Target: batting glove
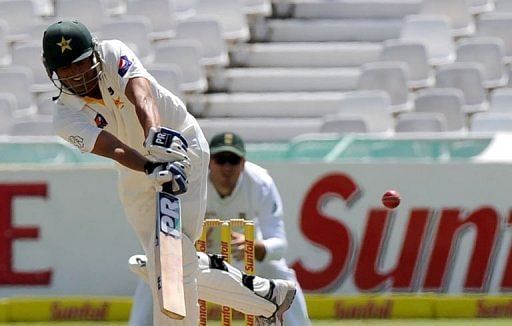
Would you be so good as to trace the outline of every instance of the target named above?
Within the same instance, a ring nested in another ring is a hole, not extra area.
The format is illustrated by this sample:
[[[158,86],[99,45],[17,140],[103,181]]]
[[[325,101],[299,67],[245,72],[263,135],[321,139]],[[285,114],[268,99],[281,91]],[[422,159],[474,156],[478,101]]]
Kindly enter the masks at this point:
[[[190,162],[186,160],[181,161],[169,162],[154,162],[148,161],[144,167],[145,172],[148,177],[156,183],[157,189],[174,195],[178,195],[184,193],[188,190],[188,179],[190,172]]]
[[[187,153],[188,145],[185,139],[179,132],[163,127],[157,127],[159,128],[151,127],[144,142],[144,146],[154,161],[163,162],[168,162],[189,160]]]

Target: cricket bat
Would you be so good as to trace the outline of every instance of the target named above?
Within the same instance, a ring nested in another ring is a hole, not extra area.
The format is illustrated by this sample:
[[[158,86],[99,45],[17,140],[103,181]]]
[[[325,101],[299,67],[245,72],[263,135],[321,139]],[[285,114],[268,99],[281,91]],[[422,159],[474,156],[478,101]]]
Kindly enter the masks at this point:
[[[154,249],[155,267],[158,297],[158,302],[161,312],[173,319],[183,319],[186,315],[186,311],[183,282],[182,244],[181,221],[181,208],[179,198],[165,192],[157,192],[157,212]]]

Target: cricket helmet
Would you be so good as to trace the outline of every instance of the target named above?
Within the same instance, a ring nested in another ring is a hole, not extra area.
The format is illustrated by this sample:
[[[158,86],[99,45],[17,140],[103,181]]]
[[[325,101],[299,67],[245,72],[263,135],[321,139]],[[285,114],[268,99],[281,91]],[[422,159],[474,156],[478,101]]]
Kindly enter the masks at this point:
[[[95,49],[97,43],[86,26],[77,21],[60,21],[49,26],[44,33],[43,38],[43,50],[42,59],[48,75],[57,88],[64,92],[63,88],[69,88],[65,84],[66,79],[73,79],[82,78],[84,85],[91,83],[92,80],[97,79],[101,73],[100,61],[96,50]],[[91,79],[85,80],[85,73],[74,76],[64,79],[60,79],[55,73],[58,68],[62,68],[90,57],[93,59],[90,70],[96,70],[95,76]],[[76,93],[75,89],[70,88],[71,94],[84,95]]]

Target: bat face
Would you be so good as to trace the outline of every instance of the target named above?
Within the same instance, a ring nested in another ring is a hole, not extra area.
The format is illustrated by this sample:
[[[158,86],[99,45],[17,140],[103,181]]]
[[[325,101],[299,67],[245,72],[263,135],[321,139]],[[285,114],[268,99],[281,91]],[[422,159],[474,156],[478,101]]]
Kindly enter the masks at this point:
[[[182,245],[180,200],[177,197],[164,192],[157,192],[157,215],[156,222],[154,255],[155,259],[155,267],[158,297],[158,303],[161,311],[172,319],[183,319],[186,315],[183,280]]]

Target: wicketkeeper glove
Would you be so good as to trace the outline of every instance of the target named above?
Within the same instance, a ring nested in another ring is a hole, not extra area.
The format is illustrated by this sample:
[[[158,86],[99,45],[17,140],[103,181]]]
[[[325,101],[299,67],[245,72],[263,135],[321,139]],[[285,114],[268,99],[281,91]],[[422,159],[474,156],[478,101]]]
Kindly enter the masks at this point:
[[[169,162],[153,162],[149,161],[145,164],[144,169],[147,176],[155,182],[159,190],[169,193],[173,195],[178,195],[184,193],[188,190],[188,179],[190,172],[190,162],[186,160],[181,161]]]
[[[178,132],[168,128],[162,127],[157,127],[159,128],[151,127],[143,145],[147,150],[153,160],[160,162],[168,162],[189,160],[187,153],[188,145],[184,137]]]

